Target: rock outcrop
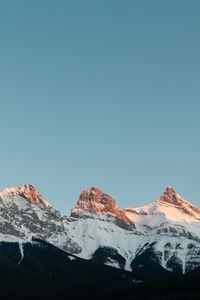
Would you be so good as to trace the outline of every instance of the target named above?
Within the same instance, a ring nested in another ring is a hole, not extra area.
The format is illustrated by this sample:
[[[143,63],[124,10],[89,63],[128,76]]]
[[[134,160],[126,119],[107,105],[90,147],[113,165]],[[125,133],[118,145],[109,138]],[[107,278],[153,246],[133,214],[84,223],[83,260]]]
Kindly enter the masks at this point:
[[[78,218],[97,218],[101,219],[106,218],[107,221],[111,221],[120,227],[130,230],[135,228],[134,224],[126,215],[123,209],[119,208],[114,198],[108,194],[104,193],[99,189],[94,187],[90,188],[82,192],[76,205],[71,212],[71,217]]]

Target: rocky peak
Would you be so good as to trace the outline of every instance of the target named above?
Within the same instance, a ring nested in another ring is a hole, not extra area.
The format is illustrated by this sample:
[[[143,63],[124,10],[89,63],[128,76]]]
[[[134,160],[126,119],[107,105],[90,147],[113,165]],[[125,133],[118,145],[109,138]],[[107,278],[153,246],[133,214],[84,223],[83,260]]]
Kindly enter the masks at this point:
[[[169,203],[176,205],[180,205],[182,202],[182,201],[181,197],[177,194],[175,189],[169,186],[168,186],[163,194],[161,195],[159,200]]]
[[[19,198],[23,198],[27,200],[29,202],[33,204],[42,204],[47,207],[51,207],[51,206],[48,201],[44,200],[42,197],[42,196],[33,185],[29,184],[24,184],[26,185],[21,185],[16,187],[6,188],[1,194],[1,196],[8,196],[19,199]]]
[[[124,211],[118,207],[117,203],[113,197],[103,192],[99,189],[94,187],[90,187],[92,188],[87,189],[82,192],[76,205],[72,210],[71,215],[73,217],[79,218],[86,217],[94,215],[98,216],[99,215],[105,215],[109,217],[114,217],[116,222],[118,226],[123,227],[118,224],[122,224],[131,225],[134,227],[134,225],[127,217]]]
[[[172,204],[177,206],[178,205],[183,205],[181,204],[185,201],[177,194],[175,189],[169,186],[168,186],[165,191],[160,197],[158,201],[161,201]]]
[[[199,217],[200,217],[200,209],[196,207],[187,201],[183,199],[180,195],[177,194],[175,189],[169,186],[170,187],[167,187],[165,191],[160,197],[157,201],[159,203],[164,203],[169,204],[188,214],[192,216]]]
[[[107,212],[112,212],[116,210],[117,209],[119,209],[114,198],[104,193],[99,189],[94,187],[88,189],[83,191],[81,194],[74,210],[79,210],[92,212],[96,213]]]
[[[165,191],[164,194],[164,195],[168,195],[168,196],[172,195],[176,195],[176,190],[170,186],[168,186]]]

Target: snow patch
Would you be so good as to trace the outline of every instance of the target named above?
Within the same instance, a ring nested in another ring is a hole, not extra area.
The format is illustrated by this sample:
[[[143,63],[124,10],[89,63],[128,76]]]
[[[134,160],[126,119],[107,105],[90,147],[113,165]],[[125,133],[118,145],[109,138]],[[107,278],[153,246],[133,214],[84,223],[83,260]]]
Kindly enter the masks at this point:
[[[68,257],[71,261],[76,260],[76,257],[68,255]]]
[[[21,258],[19,262],[17,263],[20,264],[21,263],[24,257],[23,243],[19,243],[19,248],[21,256]]]
[[[103,264],[110,266],[114,268],[116,268],[120,269],[120,267],[119,263],[115,260],[108,257],[105,263]]]

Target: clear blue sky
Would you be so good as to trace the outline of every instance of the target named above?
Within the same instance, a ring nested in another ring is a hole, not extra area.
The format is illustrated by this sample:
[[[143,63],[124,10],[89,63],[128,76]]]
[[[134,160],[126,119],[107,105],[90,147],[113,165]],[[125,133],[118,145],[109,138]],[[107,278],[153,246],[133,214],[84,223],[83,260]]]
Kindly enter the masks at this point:
[[[115,197],[121,207],[135,207],[155,200],[164,190],[167,185],[171,185],[184,197],[199,206],[200,194],[200,23],[200,1],[170,1],[89,0],[45,0],[23,1],[1,0],[0,5],[0,133],[1,140],[0,170],[0,189],[26,183],[31,183],[36,186],[46,199],[50,201],[56,209],[68,214],[78,198],[81,191],[89,186],[96,186]]]

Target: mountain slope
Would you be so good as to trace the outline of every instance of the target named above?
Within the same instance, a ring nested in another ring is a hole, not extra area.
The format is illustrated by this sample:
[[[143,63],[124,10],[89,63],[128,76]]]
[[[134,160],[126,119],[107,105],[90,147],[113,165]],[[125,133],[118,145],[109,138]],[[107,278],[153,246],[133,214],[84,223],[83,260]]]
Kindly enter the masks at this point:
[[[101,291],[121,285],[126,284],[131,280],[130,273],[123,271],[117,271],[101,264],[80,259],[55,247],[43,241],[35,240],[31,243],[25,243],[23,246],[23,256],[18,244],[13,242],[2,242],[0,245],[0,293],[2,299],[54,299],[57,297],[61,297],[65,299],[87,299],[90,295],[94,296]]]
[[[31,242],[33,238],[44,240],[63,250],[88,260],[99,261],[104,264],[133,272],[137,271],[138,279],[143,279],[143,275],[149,267],[149,260],[154,260],[155,270],[155,277],[161,275],[163,269],[178,273],[184,273],[200,266],[200,210],[179,196],[173,188],[168,187],[158,200],[143,207],[122,209],[118,206],[114,198],[93,187],[84,191],[73,209],[70,217],[63,216],[50,205],[31,184],[7,189],[0,193],[0,240],[16,242],[22,245],[27,241]]]
[[[78,258],[55,247],[43,241],[35,240],[30,243],[23,244],[22,252],[19,248],[19,244],[12,242],[1,242],[0,247],[0,288],[1,298],[7,300],[19,299],[48,300],[57,298],[73,300],[83,299],[92,300],[104,299],[127,300],[148,300],[172,299],[185,300],[198,300],[200,295],[199,289],[200,271],[198,269],[185,275],[173,276],[169,271],[162,280],[154,280],[151,272],[151,278],[147,281],[143,282],[134,280],[135,274],[112,268],[93,261],[89,261]],[[151,271],[155,266],[152,260],[149,266]]]
[[[173,188],[168,187],[158,200],[141,208],[131,208],[122,210],[126,215],[132,227],[121,228],[112,225],[117,222],[110,222],[110,215],[114,216],[115,203],[114,209],[107,205],[105,210],[101,203],[100,210],[97,203],[102,201],[100,196],[98,201],[95,199],[92,209],[88,209],[87,205],[91,205],[92,200],[90,196],[91,192],[94,193],[94,188],[84,191],[79,200],[76,207],[72,210],[72,214],[76,219],[71,225],[76,230],[74,235],[82,250],[79,256],[89,259],[99,247],[110,247],[116,250],[126,261],[124,265],[125,269],[129,270],[133,270],[133,260],[150,248],[155,254],[158,259],[158,263],[167,269],[176,272],[187,272],[199,265],[200,261],[199,255],[200,251],[200,224],[199,220],[200,216],[200,210],[179,196]],[[113,265],[120,267],[120,261],[113,261]],[[110,264],[111,260],[108,254],[106,263]]]
[[[67,225],[69,222],[67,217],[62,217],[60,213],[51,207],[51,205],[45,200],[42,197],[37,190],[30,185],[25,185],[17,187],[5,189],[0,195],[0,238],[4,240],[12,240],[18,238],[18,242],[31,241],[33,236],[45,240],[61,248],[66,251],[77,253],[81,251],[80,246],[74,242],[70,237],[71,236],[68,230]]]

